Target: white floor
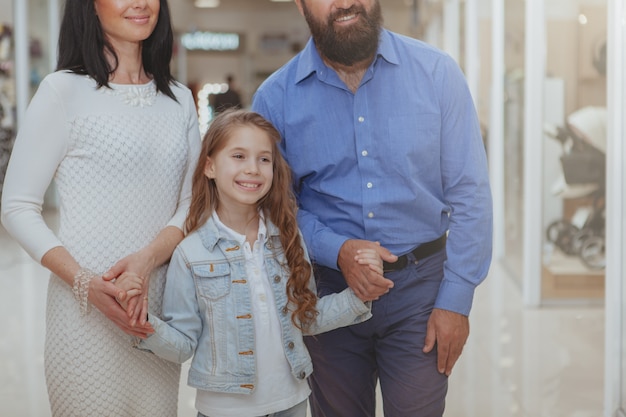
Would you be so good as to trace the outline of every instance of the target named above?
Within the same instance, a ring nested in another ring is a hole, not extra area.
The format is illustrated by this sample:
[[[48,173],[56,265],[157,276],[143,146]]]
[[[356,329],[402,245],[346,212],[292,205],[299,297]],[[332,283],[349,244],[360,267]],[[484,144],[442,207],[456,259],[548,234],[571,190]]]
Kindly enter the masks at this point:
[[[603,396],[604,309],[600,307],[556,307],[536,309],[523,309],[519,290],[498,265],[494,265],[486,282],[478,288],[471,317],[471,334],[463,354],[450,379],[445,417],[598,417],[602,416]],[[43,370],[44,312],[47,272],[28,257],[7,235],[0,226],[0,316],[3,320],[0,342],[0,417],[49,417]],[[183,370],[180,397],[180,417],[193,417],[193,391],[185,385],[187,366]]]

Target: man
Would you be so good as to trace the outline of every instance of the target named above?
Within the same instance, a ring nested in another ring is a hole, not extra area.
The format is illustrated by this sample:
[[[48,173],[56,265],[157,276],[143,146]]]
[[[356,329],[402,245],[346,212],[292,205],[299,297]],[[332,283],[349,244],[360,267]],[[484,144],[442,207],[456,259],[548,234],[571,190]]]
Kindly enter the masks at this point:
[[[295,0],[313,35],[302,52],[262,83],[251,106],[274,123],[283,137],[281,148],[292,168],[299,205],[299,223],[313,260],[320,294],[339,291],[348,284],[362,300],[373,300],[373,318],[367,322],[307,339],[313,362],[311,409],[314,416],[356,417],[375,416],[375,387],[380,380],[385,416],[435,417],[443,414],[448,379],[469,334],[468,318],[475,288],[486,277],[491,259],[492,212],[486,158],[477,117],[463,74],[451,57],[422,42],[383,30],[379,0]],[[358,249],[374,246],[386,264],[383,276],[353,261]]]

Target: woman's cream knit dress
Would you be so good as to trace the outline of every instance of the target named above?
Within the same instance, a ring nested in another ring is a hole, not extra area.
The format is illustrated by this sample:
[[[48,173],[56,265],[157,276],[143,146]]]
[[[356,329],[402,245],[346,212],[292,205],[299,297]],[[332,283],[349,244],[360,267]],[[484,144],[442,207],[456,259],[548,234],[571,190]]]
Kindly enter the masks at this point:
[[[27,111],[21,126],[7,173],[2,203],[3,224],[35,260],[39,260],[53,247],[64,245],[83,267],[102,273],[123,257],[145,246],[167,225],[182,227],[190,193],[190,175],[199,151],[200,142],[195,107],[189,89],[179,85],[172,86],[179,103],[156,91],[154,83],[139,86],[121,85],[98,89],[91,78],[65,72],[58,72],[47,76],[41,84]],[[45,373],[53,416],[174,417],[177,413],[179,367],[133,347],[133,338],[124,333],[95,308],[83,317],[68,285],[53,274],[49,282],[46,316]],[[57,235],[47,227],[41,215],[44,193],[54,177],[60,205],[60,225]],[[159,316],[165,275],[164,265],[153,273],[150,286],[150,310]]]

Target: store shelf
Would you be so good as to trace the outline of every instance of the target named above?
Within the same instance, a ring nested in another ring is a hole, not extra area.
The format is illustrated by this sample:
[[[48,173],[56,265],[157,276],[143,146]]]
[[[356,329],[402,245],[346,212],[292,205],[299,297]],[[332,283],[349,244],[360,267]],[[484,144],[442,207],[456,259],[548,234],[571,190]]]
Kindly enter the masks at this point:
[[[542,299],[604,299],[605,293],[605,274],[604,270],[597,270],[589,269],[578,257],[572,256],[568,256],[557,250],[551,255],[549,264],[543,265],[542,288]]]

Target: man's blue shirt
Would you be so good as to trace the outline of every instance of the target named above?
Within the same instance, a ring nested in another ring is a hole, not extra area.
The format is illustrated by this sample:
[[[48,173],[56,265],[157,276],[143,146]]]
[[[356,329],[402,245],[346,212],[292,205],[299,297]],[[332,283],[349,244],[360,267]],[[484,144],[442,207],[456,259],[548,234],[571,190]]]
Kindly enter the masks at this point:
[[[475,287],[485,278],[491,261],[492,223],[492,205],[485,152],[475,108],[463,74],[454,60],[444,53],[420,41],[383,30],[376,58],[366,71],[356,94],[350,91],[334,70],[324,64],[311,39],[302,52],[266,80],[255,94],[252,107],[274,124],[282,136],[281,149],[293,171],[299,206],[298,222],[314,262],[336,269],[339,249],[348,238],[377,241],[396,255],[406,254],[420,244],[434,240],[448,231],[447,258],[442,283],[435,307],[469,315]]]

